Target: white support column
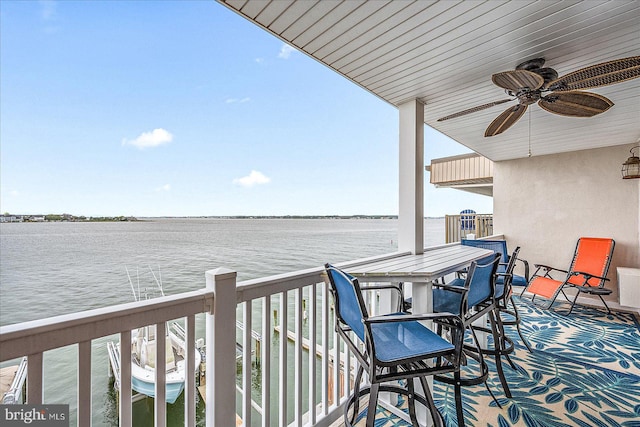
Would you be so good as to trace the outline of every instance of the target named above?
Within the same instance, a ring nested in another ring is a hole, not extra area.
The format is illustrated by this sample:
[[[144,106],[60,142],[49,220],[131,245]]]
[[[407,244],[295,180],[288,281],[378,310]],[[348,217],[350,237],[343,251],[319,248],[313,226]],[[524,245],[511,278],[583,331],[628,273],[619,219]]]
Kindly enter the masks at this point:
[[[236,363],[235,359],[236,343],[236,272],[223,268],[220,268],[206,272],[206,287],[214,292],[214,305],[210,313],[206,315],[206,388],[207,402],[211,402],[206,406],[206,426],[230,426],[235,425],[236,391],[235,383]]]
[[[412,100],[399,106],[399,210],[398,233],[398,251],[410,251],[414,254],[422,254],[424,250],[424,104],[418,100]],[[431,427],[432,423],[428,412],[419,404],[416,409],[419,421]],[[420,390],[420,383],[416,381],[416,389]],[[414,312],[420,313],[425,311],[419,311],[414,305]]]
[[[412,100],[399,106],[399,211],[398,250],[403,251],[410,251],[415,254],[423,254],[424,246],[424,104],[417,100]]]

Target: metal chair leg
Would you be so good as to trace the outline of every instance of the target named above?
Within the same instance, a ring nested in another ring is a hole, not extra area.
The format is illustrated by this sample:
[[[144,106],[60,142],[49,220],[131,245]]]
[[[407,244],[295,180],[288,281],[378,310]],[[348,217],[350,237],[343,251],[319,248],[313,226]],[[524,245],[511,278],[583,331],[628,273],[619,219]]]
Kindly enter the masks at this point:
[[[575,304],[581,292],[579,289],[575,297],[571,303],[571,306],[569,311],[567,315],[571,314]],[[602,295],[598,294],[597,295],[600,299],[604,305],[607,310],[607,315],[611,315],[611,311],[605,300],[603,299]]]
[[[578,297],[580,293],[581,292],[577,292],[574,299],[571,302],[571,306],[569,312],[568,311],[567,315],[571,314]]]
[[[485,386],[492,398],[495,403],[501,408],[502,408],[496,397],[490,389],[487,382],[489,371],[488,367],[484,359],[482,348],[475,332],[474,328],[468,328],[470,330],[476,346],[478,357],[477,361],[480,366],[481,370],[481,375],[484,379],[483,381]]]
[[[611,313],[611,311],[605,300],[603,299],[602,295],[598,295],[601,300],[606,308],[607,308],[607,315],[610,315]]]
[[[456,383],[454,386],[456,410],[458,426],[464,426],[464,415],[463,411],[462,400],[460,380],[460,375],[457,371],[455,375]],[[486,381],[485,384],[486,386]]]
[[[517,370],[517,368],[515,364],[512,360],[508,354],[505,356],[509,364],[513,370]]]
[[[502,353],[505,348],[504,335],[504,330],[498,318],[497,320],[494,312],[489,312],[489,319],[494,340],[495,360],[496,368],[502,387],[507,398],[511,398],[512,396],[504,374],[502,363]]]
[[[409,378],[407,381],[407,389],[409,393],[408,396],[408,403],[409,413],[412,425],[419,425],[417,420],[415,404],[415,392],[414,388],[413,379]]]
[[[513,308],[513,315],[515,318],[515,324],[517,332],[524,344],[528,350],[528,351],[532,353],[533,351],[529,343],[524,337],[521,330],[520,325],[520,318],[518,310],[516,305],[513,299],[513,296],[510,296],[510,301]]]
[[[359,395],[361,378],[364,371],[363,366],[359,365],[355,379],[354,385],[354,389],[353,393],[356,397],[353,406],[354,408],[350,423],[353,424],[358,415],[360,407],[360,400]],[[350,405],[345,405],[345,419],[348,419],[347,411],[348,411]]]
[[[377,403],[379,391],[380,384],[376,383],[377,384],[371,384],[367,416],[366,421],[366,427],[374,427],[376,413],[377,407]]]
[[[424,376],[419,377],[423,390],[425,398],[428,404],[428,408],[430,412],[433,421],[434,427],[444,427],[444,422],[442,416],[436,407],[433,398],[426,379]],[[463,419],[462,424],[458,424],[459,427],[464,427],[464,421]]]

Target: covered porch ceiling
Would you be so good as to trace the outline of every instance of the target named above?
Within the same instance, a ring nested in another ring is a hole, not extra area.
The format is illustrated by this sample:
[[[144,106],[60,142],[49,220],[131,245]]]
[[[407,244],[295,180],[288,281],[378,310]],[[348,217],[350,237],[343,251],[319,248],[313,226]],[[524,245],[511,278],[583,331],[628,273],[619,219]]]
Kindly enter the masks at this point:
[[[527,157],[530,147],[533,156],[635,143],[640,137],[640,78],[587,91],[608,97],[615,105],[605,112],[590,118],[565,117],[549,113],[534,103],[516,124],[502,134],[487,138],[483,133],[494,118],[516,101],[438,123],[438,118],[469,108],[510,97],[500,88],[492,83],[491,74],[514,69],[520,62],[541,57],[546,59],[545,67],[553,67],[560,76],[587,66],[620,58],[640,55],[640,1],[507,1],[491,0],[487,1],[319,0],[217,0],[221,3],[394,106],[417,98],[425,104],[424,123],[493,161]]]

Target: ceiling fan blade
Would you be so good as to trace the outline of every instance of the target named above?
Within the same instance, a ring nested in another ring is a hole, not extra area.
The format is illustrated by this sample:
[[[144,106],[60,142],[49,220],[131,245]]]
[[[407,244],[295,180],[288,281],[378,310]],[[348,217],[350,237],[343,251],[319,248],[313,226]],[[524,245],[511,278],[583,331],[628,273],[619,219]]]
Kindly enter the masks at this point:
[[[554,92],[542,98],[538,103],[540,107],[549,112],[565,116],[576,117],[591,117],[607,110],[615,104],[611,100],[601,95],[589,92],[571,91],[565,92]]]
[[[496,101],[485,104],[468,109],[449,115],[442,117],[436,121],[444,121],[449,119],[456,118],[461,116],[479,111],[504,103],[509,102],[515,99],[504,99],[502,100]]]
[[[522,69],[520,70],[516,70],[503,72],[492,75],[492,80],[494,84],[500,87],[517,93],[519,90],[527,88],[531,90],[539,89],[544,83],[544,78],[538,74]]]
[[[586,89],[599,87],[618,83],[640,77],[640,56],[623,58],[586,67],[563,76],[549,83],[548,89],[555,91],[566,91],[580,89]]]
[[[489,126],[486,130],[484,136],[487,137],[498,135],[506,130],[519,120],[522,115],[524,114],[527,109],[527,105],[522,104],[518,104],[518,105],[511,107],[506,110],[495,119]]]

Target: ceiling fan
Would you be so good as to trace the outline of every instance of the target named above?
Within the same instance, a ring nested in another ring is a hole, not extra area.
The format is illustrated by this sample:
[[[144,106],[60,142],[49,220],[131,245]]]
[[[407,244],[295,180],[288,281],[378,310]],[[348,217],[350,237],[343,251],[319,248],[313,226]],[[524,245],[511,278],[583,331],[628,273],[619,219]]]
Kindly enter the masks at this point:
[[[553,68],[542,68],[545,62],[543,58],[532,59],[519,64],[515,70],[502,72],[492,75],[492,83],[504,89],[511,98],[495,101],[458,112],[441,118],[436,121],[443,121],[479,111],[501,104],[517,100],[518,104],[507,109],[492,122],[485,131],[484,137],[494,136],[503,132],[513,125],[525,112],[529,105],[537,102],[540,107],[549,112],[569,117],[591,117],[609,109],[615,103],[601,95],[580,90],[589,89],[618,83],[640,77],[640,55],[601,63],[583,68],[558,78],[558,74]]]

